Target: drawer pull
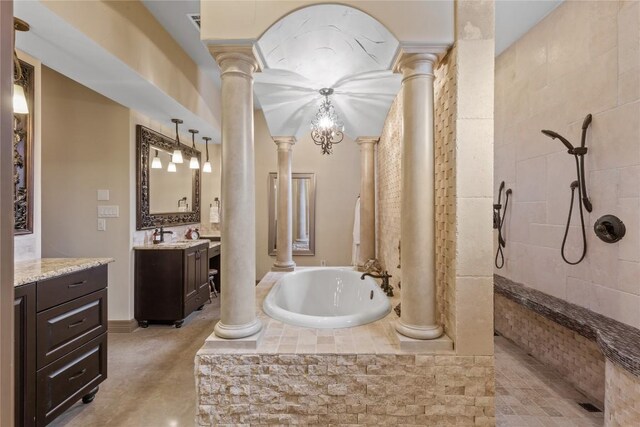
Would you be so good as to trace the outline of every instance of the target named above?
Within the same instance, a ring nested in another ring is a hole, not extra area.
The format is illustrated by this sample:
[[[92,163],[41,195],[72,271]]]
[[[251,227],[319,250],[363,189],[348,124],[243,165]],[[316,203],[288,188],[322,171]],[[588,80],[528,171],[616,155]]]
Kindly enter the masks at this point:
[[[88,319],[86,317],[82,319],[73,323],[69,324],[68,327],[69,329],[74,327],[78,326],[83,323]]]
[[[86,284],[87,280],[85,280],[71,284],[68,285],[68,288],[75,288],[80,286]]]
[[[68,378],[69,383],[70,382],[80,377],[86,373],[87,369],[85,369],[87,368],[83,369],[79,372]]]

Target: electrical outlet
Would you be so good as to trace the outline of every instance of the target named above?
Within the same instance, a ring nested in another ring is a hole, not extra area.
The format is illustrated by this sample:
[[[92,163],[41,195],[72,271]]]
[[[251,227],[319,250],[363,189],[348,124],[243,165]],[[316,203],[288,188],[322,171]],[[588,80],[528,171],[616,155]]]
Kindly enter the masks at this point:
[[[320,266],[321,265],[322,267],[326,267],[327,263],[326,264],[326,260],[321,260]]]
[[[99,190],[101,189],[97,190],[97,200],[100,201],[108,201],[110,198],[109,190]]]
[[[97,230],[100,231],[106,231],[106,220],[102,218],[99,218],[97,224]]]

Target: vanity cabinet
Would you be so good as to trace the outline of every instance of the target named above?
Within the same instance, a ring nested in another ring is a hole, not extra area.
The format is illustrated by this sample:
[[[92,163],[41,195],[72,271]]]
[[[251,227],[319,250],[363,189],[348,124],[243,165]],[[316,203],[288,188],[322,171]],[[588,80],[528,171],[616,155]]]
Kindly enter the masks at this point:
[[[36,396],[36,283],[15,287],[14,308],[14,357],[15,387],[15,426],[35,426]]]
[[[209,244],[204,241],[201,245],[184,248],[135,249],[135,316],[141,327],[147,327],[150,322],[165,323],[173,323],[177,328],[181,327],[186,317],[194,311],[200,309],[209,298],[208,273],[209,268],[208,259]]]
[[[15,402],[16,426],[45,426],[80,399],[85,403],[91,402],[98,391],[99,384],[107,378],[107,264],[15,287],[14,305],[15,327]]]

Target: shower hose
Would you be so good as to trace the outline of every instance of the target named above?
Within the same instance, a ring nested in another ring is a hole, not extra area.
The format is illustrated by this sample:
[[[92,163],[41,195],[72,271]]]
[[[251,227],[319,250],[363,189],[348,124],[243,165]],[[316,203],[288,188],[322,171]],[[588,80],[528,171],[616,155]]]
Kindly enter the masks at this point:
[[[561,256],[566,263],[570,265],[577,265],[585,258],[587,251],[587,241],[584,218],[583,206],[583,202],[578,198],[582,234],[583,248],[582,254],[577,261],[569,261],[565,254],[565,249],[571,222],[576,189],[577,189],[579,194],[586,194],[586,185],[584,182],[584,159],[582,156],[574,155],[576,164],[577,178],[579,179],[571,183],[571,198],[567,222],[563,239],[561,250]]]
[[[497,213],[497,217],[498,221],[497,225],[498,233],[498,248],[496,253],[495,262],[495,266],[500,270],[504,265],[504,256],[503,249],[506,245],[503,235],[503,227],[507,209],[509,201],[509,197],[511,193],[510,189],[506,191],[506,198],[503,212],[501,217],[499,210]]]

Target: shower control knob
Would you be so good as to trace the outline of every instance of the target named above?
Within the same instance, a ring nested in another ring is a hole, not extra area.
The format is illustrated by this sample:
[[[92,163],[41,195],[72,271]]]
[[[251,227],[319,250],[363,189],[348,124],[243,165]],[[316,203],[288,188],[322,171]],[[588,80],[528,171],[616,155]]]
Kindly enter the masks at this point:
[[[626,233],[626,228],[623,222],[617,217],[613,215],[604,215],[595,222],[594,227],[595,234],[603,241],[607,243],[615,243],[622,239]]]

